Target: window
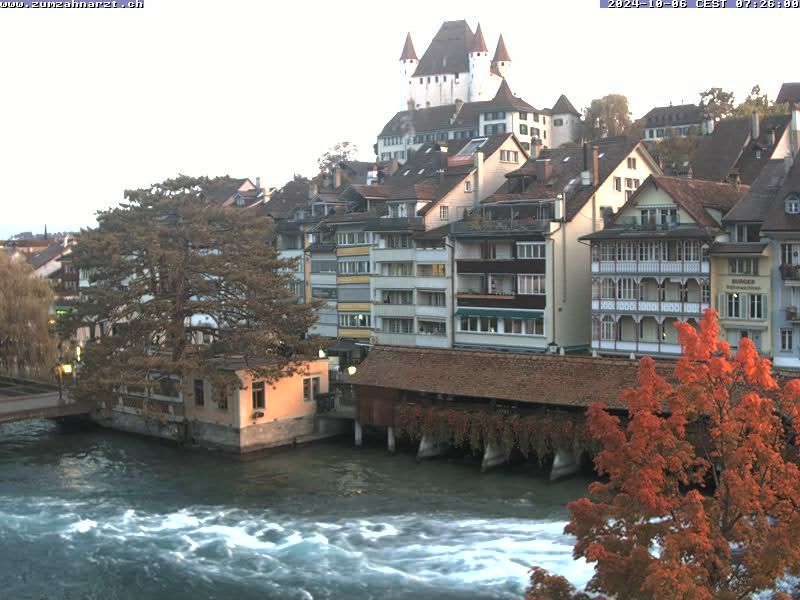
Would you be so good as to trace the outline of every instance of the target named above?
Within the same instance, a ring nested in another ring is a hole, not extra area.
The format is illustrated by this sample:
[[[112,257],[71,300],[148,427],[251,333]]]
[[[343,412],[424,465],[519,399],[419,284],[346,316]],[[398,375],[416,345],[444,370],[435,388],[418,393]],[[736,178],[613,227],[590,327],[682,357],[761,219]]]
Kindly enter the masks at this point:
[[[611,279],[602,279],[600,287],[600,299],[616,299],[616,284],[615,280]]]
[[[740,297],[738,293],[729,293],[725,295],[726,297],[726,305],[727,311],[726,316],[729,318],[741,318],[740,303]]]
[[[201,407],[204,406],[205,393],[204,386],[204,379],[194,379],[193,386],[195,406]]]
[[[440,220],[448,220],[449,216],[449,207],[446,205],[444,205],[439,207],[439,216]]]
[[[339,269],[339,274],[343,275],[364,274],[368,274],[370,271],[370,265],[369,261],[350,261],[348,262],[342,262],[338,263]]]
[[[528,125],[523,123],[522,122],[519,126],[519,128],[520,134],[527,135],[528,133]]]
[[[464,183],[464,190],[467,194],[472,192],[472,182],[470,179],[466,179]],[[444,207],[440,207],[440,209],[442,208]]]
[[[334,287],[312,287],[311,292],[312,298],[334,300],[337,298],[337,289]]]
[[[798,264],[799,261],[798,258],[800,254],[800,245],[796,244],[782,244],[781,246],[782,264]]]
[[[447,334],[446,326],[445,322],[433,321],[423,321],[419,320],[419,333],[423,335],[446,336]]]
[[[253,382],[251,390],[252,401],[252,405],[253,409],[265,409],[265,385],[263,381],[261,382]]]
[[[521,274],[517,276],[517,293],[523,295],[538,295],[545,294],[545,275],[525,275]]]
[[[369,314],[347,314],[339,314],[339,323],[340,327],[349,328],[371,328],[371,318]]]
[[[337,270],[337,260],[311,260],[311,273],[335,273]]]
[[[701,303],[708,304],[710,303],[710,283],[707,281],[703,281],[701,285]]]
[[[405,203],[393,203],[388,205],[389,217],[394,218],[400,218],[408,216],[408,205]]]
[[[503,333],[513,335],[529,335],[544,336],[544,319],[540,317],[532,319],[503,319]]]
[[[385,237],[386,247],[396,249],[411,248],[411,236],[407,234],[387,234]]]
[[[751,258],[731,258],[729,261],[729,274],[754,275],[758,275],[758,260]]]
[[[406,277],[412,275],[412,263],[391,262],[393,263],[384,263],[383,275],[391,277]]]
[[[629,189],[633,188],[633,179],[629,178],[626,178],[625,181],[625,187]]]
[[[520,112],[519,115],[520,120],[527,120],[528,116],[528,113],[526,112]]]
[[[228,395],[226,387],[220,387],[215,393],[217,408],[220,410],[228,411]]]
[[[506,131],[506,127],[505,123],[498,123],[500,124],[488,125],[484,125],[484,135],[495,135],[504,134]]]
[[[800,196],[793,194],[786,198],[785,203],[785,210],[786,214],[800,214]]]
[[[751,319],[764,319],[764,307],[763,296],[760,294],[751,294],[750,296],[748,318]]]
[[[781,351],[786,352],[792,351],[793,345],[793,329],[781,329],[780,333],[781,343]]]
[[[627,157],[627,167],[630,169],[636,169],[636,158],[631,157]]]
[[[614,177],[614,187],[615,191],[622,191],[622,181],[620,177]]]
[[[314,402],[316,398],[320,393],[321,378],[318,376],[312,376],[303,378],[303,398],[304,402]]]
[[[737,224],[735,228],[735,240],[739,242],[759,242],[760,238],[760,226],[757,224]]]
[[[424,264],[418,265],[417,275],[421,277],[445,277],[446,273],[445,264],[441,263],[436,263],[434,264]]]
[[[409,305],[413,305],[413,292],[410,290],[383,290],[385,291],[379,292],[381,300],[386,304]]]
[[[630,199],[632,196],[634,192],[634,190],[631,190],[629,189],[625,191],[625,195],[626,201]]]
[[[563,126],[564,122],[564,120],[560,118],[554,118],[552,123],[554,127],[559,127]]]
[[[341,232],[337,234],[337,244],[340,246],[365,245],[370,243],[368,232]]]
[[[636,258],[636,248],[634,243],[628,242],[622,242],[617,244],[616,248],[617,252],[617,261],[634,261]]]
[[[601,340],[615,340],[615,325],[613,317],[607,315],[602,318],[601,323]]]
[[[437,306],[442,307],[446,306],[446,296],[444,292],[426,292],[420,291],[418,294],[419,304],[426,306]]]
[[[413,333],[413,319],[383,318],[383,331],[385,332],[399,334],[408,334]]]
[[[531,128],[530,133],[531,131],[531,136],[535,138],[540,138],[541,136],[541,134],[540,129],[536,128]]]
[[[538,259],[545,258],[545,243],[518,242],[516,245],[517,253],[517,258],[522,259]]]
[[[460,322],[460,331],[466,331],[484,333],[498,333],[498,319],[494,317],[462,316]]]

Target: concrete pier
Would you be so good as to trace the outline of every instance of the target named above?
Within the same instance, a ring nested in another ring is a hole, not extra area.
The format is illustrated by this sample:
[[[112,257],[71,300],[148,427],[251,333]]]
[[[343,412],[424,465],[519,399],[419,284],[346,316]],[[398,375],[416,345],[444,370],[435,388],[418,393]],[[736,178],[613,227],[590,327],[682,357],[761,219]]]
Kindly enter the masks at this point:
[[[508,462],[506,451],[502,442],[497,441],[487,445],[485,449],[481,467],[481,472],[484,472]]]
[[[427,436],[423,435],[422,439],[421,439],[417,455],[417,459],[422,459],[433,458],[445,454],[449,449],[449,444],[445,443],[440,443],[432,439]]]
[[[554,481],[560,479],[573,475],[580,470],[580,464],[579,459],[571,448],[561,447],[556,451],[550,475],[550,481]]]
[[[362,446],[362,427],[360,423],[356,420],[354,423],[354,431],[355,445],[358,447]]]
[[[394,430],[390,425],[387,429],[387,448],[390,453],[394,453],[396,449],[396,440]]]

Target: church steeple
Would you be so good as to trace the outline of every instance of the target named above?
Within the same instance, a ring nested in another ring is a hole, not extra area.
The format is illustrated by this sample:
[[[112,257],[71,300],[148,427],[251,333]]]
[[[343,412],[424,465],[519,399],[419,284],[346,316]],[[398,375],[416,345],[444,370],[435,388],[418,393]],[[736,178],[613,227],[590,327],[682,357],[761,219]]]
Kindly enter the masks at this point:
[[[418,60],[418,58],[413,45],[411,37],[409,32],[407,35],[401,56],[399,60],[401,61],[410,60]]]
[[[485,41],[480,24],[478,24],[477,28],[473,37],[471,46],[470,53],[475,53],[484,52],[488,53],[488,49],[486,45]]]

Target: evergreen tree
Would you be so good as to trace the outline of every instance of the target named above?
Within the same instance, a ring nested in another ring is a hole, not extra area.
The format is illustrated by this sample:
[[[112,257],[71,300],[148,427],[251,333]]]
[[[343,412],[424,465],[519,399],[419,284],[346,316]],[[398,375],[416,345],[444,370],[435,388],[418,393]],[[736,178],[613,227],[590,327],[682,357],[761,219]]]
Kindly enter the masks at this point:
[[[272,381],[282,373],[296,371],[309,348],[303,338],[314,319],[311,305],[298,303],[290,288],[296,261],[279,258],[272,238],[272,221],[249,210],[221,206],[207,197],[209,179],[180,176],[148,188],[126,192],[126,200],[119,207],[98,213],[97,229],[83,232],[74,253],[75,265],[89,275],[90,287],[84,291],[71,316],[72,327],[87,327],[92,341],[86,345],[77,392],[105,398],[111,386],[124,383],[151,389],[155,382],[202,377],[227,385],[236,384],[233,374],[223,375],[218,366],[234,359],[244,369],[261,378]]]

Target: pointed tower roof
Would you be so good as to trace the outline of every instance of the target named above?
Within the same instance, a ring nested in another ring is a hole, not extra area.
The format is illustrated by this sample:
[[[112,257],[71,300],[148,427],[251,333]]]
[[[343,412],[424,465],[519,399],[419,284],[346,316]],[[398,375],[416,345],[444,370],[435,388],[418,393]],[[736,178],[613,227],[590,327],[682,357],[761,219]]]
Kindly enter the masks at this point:
[[[494,57],[492,62],[511,62],[511,59],[505,44],[502,34],[499,37]]]
[[[490,102],[493,107],[502,108],[511,108],[526,111],[535,111],[535,108],[520,98],[519,98],[513,94],[507,81],[503,79],[494,98]]]
[[[480,24],[478,24],[477,28],[473,37],[471,46],[470,47],[470,53],[477,52],[488,52],[488,48],[487,48]]]
[[[401,56],[399,60],[418,60],[418,58],[413,45],[410,33],[408,33],[405,42]]]
[[[571,103],[564,94],[561,94],[557,101],[554,105],[551,110],[552,114],[574,114],[580,116],[580,114]]]

